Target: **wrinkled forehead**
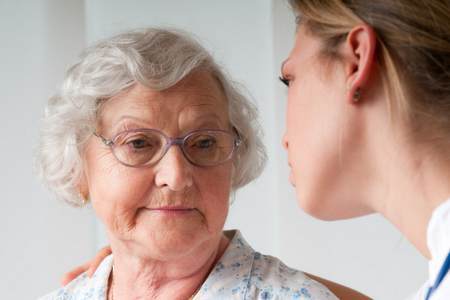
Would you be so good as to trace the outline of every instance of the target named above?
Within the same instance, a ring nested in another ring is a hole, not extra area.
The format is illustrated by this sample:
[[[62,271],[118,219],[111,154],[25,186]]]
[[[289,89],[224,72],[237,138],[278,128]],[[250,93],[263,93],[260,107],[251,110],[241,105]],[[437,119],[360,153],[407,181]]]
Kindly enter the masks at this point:
[[[197,122],[203,122],[218,123],[216,127],[223,127],[223,130],[229,124],[228,107],[228,102],[222,89],[218,81],[211,75],[205,72],[197,72],[188,76],[174,86],[162,91],[155,90],[138,83],[122,93],[111,98],[103,103],[98,115],[98,126],[107,130],[108,128],[112,129],[125,118],[140,120],[142,127],[150,127],[163,129],[169,127],[173,127],[174,123],[179,127],[183,127],[184,123],[194,128]]]

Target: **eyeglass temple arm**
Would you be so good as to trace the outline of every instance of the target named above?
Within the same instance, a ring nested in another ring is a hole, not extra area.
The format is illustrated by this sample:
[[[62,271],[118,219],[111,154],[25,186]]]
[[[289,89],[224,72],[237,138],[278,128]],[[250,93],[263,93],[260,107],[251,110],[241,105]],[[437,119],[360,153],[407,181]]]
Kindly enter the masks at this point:
[[[100,135],[95,132],[93,132],[94,135],[102,140],[102,141],[106,146],[110,146],[114,143],[112,141],[105,138],[101,135]]]

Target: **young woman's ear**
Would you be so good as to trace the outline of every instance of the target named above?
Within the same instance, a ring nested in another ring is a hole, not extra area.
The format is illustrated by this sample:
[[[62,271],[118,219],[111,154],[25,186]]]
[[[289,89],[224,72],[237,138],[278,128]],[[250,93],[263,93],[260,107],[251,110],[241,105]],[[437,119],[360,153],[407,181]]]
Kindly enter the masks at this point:
[[[364,90],[375,68],[376,52],[377,41],[375,31],[368,25],[363,24],[356,26],[349,32],[343,49],[346,77],[347,95],[347,99],[352,102],[359,102],[364,96]]]

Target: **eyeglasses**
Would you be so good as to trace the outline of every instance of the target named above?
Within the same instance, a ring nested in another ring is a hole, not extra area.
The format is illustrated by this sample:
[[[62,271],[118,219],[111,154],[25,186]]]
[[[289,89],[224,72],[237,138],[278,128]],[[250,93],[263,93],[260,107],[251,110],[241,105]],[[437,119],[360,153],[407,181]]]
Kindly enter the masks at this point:
[[[156,164],[167,152],[172,145],[178,145],[186,159],[194,165],[203,167],[214,166],[221,164],[229,160],[241,143],[241,139],[235,129],[235,134],[222,130],[196,130],[188,133],[182,137],[172,138],[167,136],[161,131],[154,129],[135,129],[121,132],[110,140],[107,139],[95,132],[94,135],[100,138],[105,145],[109,147],[118,161],[124,165],[131,167],[137,167],[150,166]]]

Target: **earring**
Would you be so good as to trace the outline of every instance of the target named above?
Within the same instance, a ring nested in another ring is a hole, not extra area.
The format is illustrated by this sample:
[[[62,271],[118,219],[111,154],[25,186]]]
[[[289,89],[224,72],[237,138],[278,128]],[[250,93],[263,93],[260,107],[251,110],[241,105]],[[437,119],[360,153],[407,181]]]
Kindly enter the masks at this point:
[[[86,205],[89,201],[88,197],[84,195],[80,192],[79,191],[79,195],[78,195],[81,200],[81,202],[82,206]]]
[[[361,99],[361,88],[358,87],[354,93],[353,96],[353,102],[359,102]]]

